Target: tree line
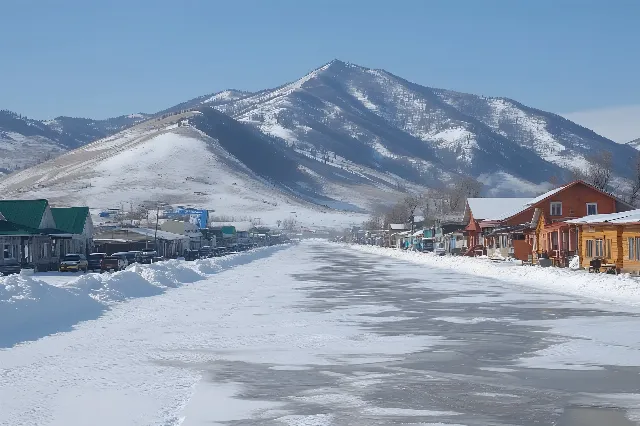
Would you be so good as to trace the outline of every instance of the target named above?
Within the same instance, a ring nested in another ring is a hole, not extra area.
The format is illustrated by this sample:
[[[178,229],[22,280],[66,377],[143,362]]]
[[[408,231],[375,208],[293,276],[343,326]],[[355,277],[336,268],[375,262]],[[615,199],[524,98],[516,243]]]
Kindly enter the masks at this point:
[[[386,229],[391,223],[410,223],[412,216],[423,215],[425,226],[431,226],[438,221],[459,220],[463,215],[467,198],[472,198],[480,196],[483,185],[472,177],[466,176],[456,176],[448,186],[440,188],[428,189],[420,194],[406,196],[390,207],[382,207],[373,212],[370,217],[363,225],[364,229],[369,230]],[[612,153],[607,151],[602,151],[586,157],[589,165],[583,169],[576,167],[569,168],[569,173],[562,179],[552,177],[548,180],[556,187],[567,184],[576,180],[581,180],[604,192],[608,193],[634,206],[640,205],[640,153],[633,159],[631,179],[625,183],[614,182],[614,161]]]

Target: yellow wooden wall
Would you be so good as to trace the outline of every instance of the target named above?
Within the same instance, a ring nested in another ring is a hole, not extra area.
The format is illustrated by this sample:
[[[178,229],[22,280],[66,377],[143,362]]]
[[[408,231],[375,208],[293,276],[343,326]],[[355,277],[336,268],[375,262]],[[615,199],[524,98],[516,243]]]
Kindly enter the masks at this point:
[[[632,238],[640,237],[640,225],[629,225],[624,227],[621,234],[621,238],[623,258],[623,263],[622,272],[640,272],[640,261],[629,260],[629,255],[628,238]]]
[[[608,225],[583,225],[580,230],[579,241],[580,252],[579,253],[583,267],[588,269],[592,257],[587,257],[587,241],[590,240],[602,239],[605,247],[605,255],[604,259],[605,263],[615,263],[618,268],[623,268],[623,263],[624,255],[623,233],[622,226]],[[610,241],[610,253],[607,247],[609,239]],[[595,241],[594,244],[594,255],[595,258]]]

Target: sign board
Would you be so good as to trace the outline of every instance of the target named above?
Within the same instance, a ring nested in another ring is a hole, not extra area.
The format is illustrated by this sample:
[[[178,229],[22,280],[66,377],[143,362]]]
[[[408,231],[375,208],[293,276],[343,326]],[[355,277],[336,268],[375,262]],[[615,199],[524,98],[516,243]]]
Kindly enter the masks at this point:
[[[195,209],[178,207],[176,209],[164,212],[164,216],[168,218],[183,217],[188,217],[190,223],[195,224],[198,228],[203,229],[207,227],[208,221],[208,210]]]

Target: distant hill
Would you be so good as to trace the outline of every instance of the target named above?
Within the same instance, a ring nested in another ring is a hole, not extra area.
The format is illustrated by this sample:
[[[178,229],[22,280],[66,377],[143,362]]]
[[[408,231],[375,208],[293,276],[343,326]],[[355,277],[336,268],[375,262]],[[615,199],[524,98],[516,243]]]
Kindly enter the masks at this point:
[[[631,162],[640,143],[618,144],[558,115],[532,108],[510,99],[475,95],[417,85],[383,70],[369,69],[335,59],[294,82],[258,92],[230,90],[198,97],[153,114],[136,114],[103,120],[62,117],[46,122],[28,119],[4,110],[0,115],[0,173],[6,173],[50,158],[54,160],[0,179],[0,189],[5,194],[30,194],[102,204],[108,194],[111,201],[132,202],[152,195],[173,200],[211,205],[228,212],[233,205],[248,212],[277,199],[267,210],[278,216],[289,210],[362,212],[397,199],[408,192],[446,185],[458,175],[469,175],[485,184],[485,192],[495,195],[534,195],[550,187],[549,180],[568,180],[570,167],[588,168],[590,154],[609,150],[615,159],[616,180],[631,177]],[[226,181],[235,179],[235,188]],[[180,192],[180,183],[188,189]],[[163,141],[156,146],[151,141]]]

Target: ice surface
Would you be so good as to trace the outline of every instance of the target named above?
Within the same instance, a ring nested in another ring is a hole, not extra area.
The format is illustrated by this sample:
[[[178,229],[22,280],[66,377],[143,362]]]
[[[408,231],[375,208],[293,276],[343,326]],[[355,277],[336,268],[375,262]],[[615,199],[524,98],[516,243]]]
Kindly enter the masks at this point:
[[[409,252],[405,251],[368,246],[357,246],[351,246],[354,250],[396,258],[428,265],[432,267],[456,270],[463,273],[486,277],[559,293],[568,294],[631,306],[640,306],[640,281],[627,274],[614,275],[604,274],[590,274],[583,270],[579,271],[561,268],[543,268],[536,266],[518,266],[510,262],[496,263],[486,259],[457,256],[438,256],[428,253]]]

